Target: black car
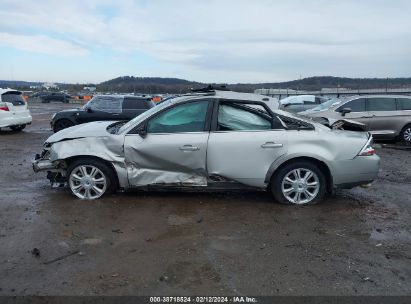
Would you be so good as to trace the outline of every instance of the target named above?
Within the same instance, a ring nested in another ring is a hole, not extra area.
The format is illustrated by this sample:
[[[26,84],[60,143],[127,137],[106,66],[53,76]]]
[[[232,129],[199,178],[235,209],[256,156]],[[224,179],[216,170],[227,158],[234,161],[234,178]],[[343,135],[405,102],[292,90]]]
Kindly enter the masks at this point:
[[[57,101],[65,103],[68,103],[71,96],[65,93],[55,92],[39,92],[41,93],[37,93],[37,95],[33,95],[32,97],[36,97],[40,98],[41,102],[44,103],[49,103],[52,101]]]
[[[156,105],[152,102],[151,97],[143,96],[111,95],[97,95],[90,100],[87,104],[80,108],[65,110],[58,112],[54,114],[50,123],[54,132],[79,124],[95,121],[112,120],[130,120]]]

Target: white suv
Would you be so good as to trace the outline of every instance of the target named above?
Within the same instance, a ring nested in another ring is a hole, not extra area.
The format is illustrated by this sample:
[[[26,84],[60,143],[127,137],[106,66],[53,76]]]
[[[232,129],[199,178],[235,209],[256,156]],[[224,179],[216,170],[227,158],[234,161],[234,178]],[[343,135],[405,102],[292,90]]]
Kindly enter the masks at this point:
[[[20,131],[24,129],[27,124],[31,124],[32,120],[32,117],[25,101],[20,91],[9,89],[0,89],[0,128],[8,127],[15,131]]]

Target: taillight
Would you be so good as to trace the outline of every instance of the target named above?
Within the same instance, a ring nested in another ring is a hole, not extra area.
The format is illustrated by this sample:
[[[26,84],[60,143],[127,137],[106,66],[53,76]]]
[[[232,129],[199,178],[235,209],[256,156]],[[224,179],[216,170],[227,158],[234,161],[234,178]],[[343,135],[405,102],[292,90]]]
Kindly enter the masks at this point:
[[[0,110],[5,111],[9,111],[9,109],[5,103],[0,103]]]
[[[371,135],[369,139],[358,155],[361,156],[371,156],[376,154],[376,152],[374,148],[372,147],[373,139]]]

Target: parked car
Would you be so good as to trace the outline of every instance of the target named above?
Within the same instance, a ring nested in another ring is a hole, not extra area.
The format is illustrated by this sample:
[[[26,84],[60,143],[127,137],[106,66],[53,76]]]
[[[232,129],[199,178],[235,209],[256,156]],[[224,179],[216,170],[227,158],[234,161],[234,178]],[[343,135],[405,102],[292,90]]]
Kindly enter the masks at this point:
[[[331,100],[327,103],[311,110],[298,113],[313,118],[320,118],[326,123],[331,120],[337,120],[344,118],[362,123],[366,126],[368,131],[372,134],[375,139],[384,140],[392,140],[396,139],[411,143],[411,96],[377,95],[371,95],[367,96],[357,96],[345,98],[340,100],[336,99]]]
[[[23,97],[22,92],[10,89],[0,89],[0,128],[8,127],[15,131],[19,131],[23,130],[26,126],[32,122],[32,117],[28,108],[27,103]]]
[[[64,110],[56,113],[52,116],[51,122],[51,127],[55,133],[56,132],[72,126],[88,122],[110,120],[129,120],[149,109],[155,106],[149,97],[144,97],[129,95],[97,95],[81,108]]]
[[[56,101],[66,103],[68,103],[71,96],[65,93],[57,92],[40,92],[36,94],[31,97],[39,97],[42,103],[49,103],[52,101]]]
[[[329,98],[314,96],[316,95],[299,95],[297,96],[291,96],[280,100],[281,108],[281,109],[294,113],[310,109],[315,107],[327,101],[328,99]]]
[[[376,178],[379,168],[379,158],[372,147],[372,136],[365,132],[353,132],[330,129],[320,124],[299,118],[289,113],[278,110],[272,111],[261,95],[219,91],[184,95],[183,96],[169,100],[147,111],[128,122],[94,122],[73,127],[54,134],[45,141],[43,152],[35,157],[33,168],[35,172],[48,171],[48,177],[52,183],[68,183],[73,194],[81,199],[95,199],[118,189],[151,189],[169,187],[207,189],[270,189],[277,202],[288,204],[312,204],[321,200],[325,193],[336,187],[348,188],[369,183]]]

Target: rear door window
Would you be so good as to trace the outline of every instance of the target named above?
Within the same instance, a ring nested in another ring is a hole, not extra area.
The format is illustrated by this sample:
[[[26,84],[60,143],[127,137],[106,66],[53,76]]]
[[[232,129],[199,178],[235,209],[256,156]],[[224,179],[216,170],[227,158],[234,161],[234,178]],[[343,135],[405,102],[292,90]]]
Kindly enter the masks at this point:
[[[25,105],[25,101],[21,93],[19,92],[9,92],[1,95],[1,101],[3,102],[12,103],[14,106]]]
[[[400,110],[411,110],[411,98],[399,98],[398,100],[397,98],[398,105]]]
[[[125,97],[123,103],[123,109],[126,110],[144,110],[149,108],[147,100],[138,98],[133,98]]]
[[[350,108],[351,110],[351,112],[364,112],[366,111],[365,102],[365,98],[361,98],[353,100],[352,100],[339,107],[337,111],[340,112],[344,109],[346,108]]]
[[[256,130],[268,130],[272,128],[271,120],[269,115],[263,107],[258,108],[254,105],[249,106],[241,104],[226,104],[222,103],[224,104],[220,104],[218,111],[218,130],[223,131]]]
[[[387,98],[383,97],[385,98],[368,98],[368,111],[396,111],[396,102],[394,98]]]

